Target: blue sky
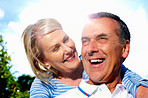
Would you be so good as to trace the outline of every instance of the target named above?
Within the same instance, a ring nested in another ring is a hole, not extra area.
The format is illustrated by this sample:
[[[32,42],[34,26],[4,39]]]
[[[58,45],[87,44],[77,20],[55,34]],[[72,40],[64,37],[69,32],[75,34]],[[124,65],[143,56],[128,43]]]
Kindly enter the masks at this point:
[[[34,75],[32,72],[30,67],[27,61],[26,56],[23,49],[23,45],[21,39],[21,35],[26,26],[34,22],[39,19],[44,18],[51,17],[56,19],[61,22],[63,26],[66,33],[75,41],[79,54],[80,54],[81,48],[81,44],[80,40],[81,36],[81,29],[82,29],[85,22],[86,22],[84,17],[89,13],[91,13],[101,11],[107,11],[118,15],[125,21],[129,28],[131,33],[132,38],[131,39],[131,45],[130,54],[124,64],[133,71],[139,74],[143,77],[148,78],[147,64],[148,48],[148,43],[147,45],[148,40],[147,35],[148,37],[148,29],[147,31],[148,23],[148,5],[147,7],[148,1],[146,0],[0,0],[0,32],[3,36],[5,41],[7,41],[7,46],[8,52],[12,59],[12,65],[13,63],[12,72],[19,71],[14,75],[18,76],[22,74],[27,74]]]
[[[0,0],[1,4],[0,2],[0,8],[4,11],[4,15],[3,19],[0,20],[2,24],[3,23],[9,23],[11,21],[18,21],[19,17],[18,16],[23,10],[24,9],[28,6],[30,2],[34,2],[39,0],[28,0],[30,1],[26,0]]]

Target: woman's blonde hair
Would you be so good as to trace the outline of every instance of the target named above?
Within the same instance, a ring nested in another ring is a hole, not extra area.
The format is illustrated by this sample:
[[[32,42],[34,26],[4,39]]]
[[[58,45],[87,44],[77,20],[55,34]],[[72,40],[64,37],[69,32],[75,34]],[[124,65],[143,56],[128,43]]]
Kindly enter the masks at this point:
[[[51,79],[52,76],[57,75],[58,75],[58,71],[52,67],[53,66],[48,67],[44,65],[43,60],[44,56],[41,47],[40,49],[37,43],[37,35],[36,33],[40,34],[38,35],[43,35],[53,31],[56,30],[63,30],[61,25],[57,20],[50,18],[48,19],[43,19],[39,20],[34,24],[29,25],[24,31],[22,35],[22,37],[23,41],[26,54],[29,62],[34,73],[39,79],[43,81],[47,81]]]

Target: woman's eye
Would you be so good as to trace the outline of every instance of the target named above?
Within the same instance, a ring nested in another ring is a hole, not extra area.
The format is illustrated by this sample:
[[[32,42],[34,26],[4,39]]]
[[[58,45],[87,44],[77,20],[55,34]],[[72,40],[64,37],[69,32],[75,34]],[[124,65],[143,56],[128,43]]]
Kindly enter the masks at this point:
[[[53,50],[54,52],[58,50],[60,47],[61,46],[56,46]]]
[[[62,42],[65,43],[69,40],[69,37],[68,37]]]

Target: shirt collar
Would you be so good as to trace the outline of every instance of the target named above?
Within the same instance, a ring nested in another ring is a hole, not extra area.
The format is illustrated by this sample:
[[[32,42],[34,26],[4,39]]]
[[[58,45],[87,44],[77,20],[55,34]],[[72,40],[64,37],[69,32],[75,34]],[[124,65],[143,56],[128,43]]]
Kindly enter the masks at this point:
[[[83,79],[79,85],[78,88],[80,92],[89,97],[90,96],[93,94],[95,94],[98,90],[102,90],[107,88],[108,89],[106,85],[104,84],[96,85],[92,85],[88,84],[86,80]],[[91,89],[90,90],[90,88],[91,88]]]
[[[112,95],[108,88],[105,84],[96,85],[92,85],[88,84],[86,80],[83,79],[79,85],[78,87],[79,91],[88,97],[94,94],[99,91],[100,92],[105,91],[106,93],[107,94],[111,96]],[[126,90],[126,87],[122,84],[117,84],[117,85],[113,93],[113,95],[114,95],[120,91]]]

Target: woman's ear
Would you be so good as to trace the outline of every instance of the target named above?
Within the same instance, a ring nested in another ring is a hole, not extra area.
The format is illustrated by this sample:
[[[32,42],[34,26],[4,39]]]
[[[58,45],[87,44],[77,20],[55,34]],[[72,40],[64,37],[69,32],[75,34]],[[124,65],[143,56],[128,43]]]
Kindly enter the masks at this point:
[[[127,58],[127,57],[129,53],[130,48],[130,44],[129,40],[126,40],[122,50],[122,56],[123,58]]]
[[[43,58],[42,61],[42,62],[46,67],[50,67],[51,64],[50,63],[47,59]]]
[[[48,67],[51,65],[47,62],[44,62],[44,65]]]

